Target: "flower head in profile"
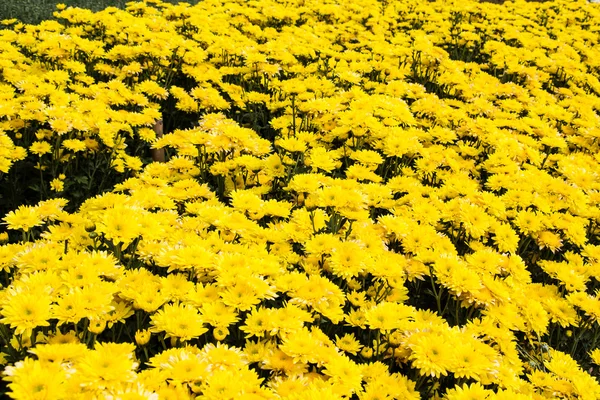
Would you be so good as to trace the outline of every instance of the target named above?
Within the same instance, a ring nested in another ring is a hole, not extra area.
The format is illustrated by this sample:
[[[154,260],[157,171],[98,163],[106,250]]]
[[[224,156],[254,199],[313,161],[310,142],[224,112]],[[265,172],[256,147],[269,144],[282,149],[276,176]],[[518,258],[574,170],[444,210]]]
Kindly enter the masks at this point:
[[[31,228],[43,225],[43,216],[39,213],[37,208],[23,205],[16,210],[9,212],[3,219],[4,223],[8,226],[9,229],[16,230],[21,230],[28,232]]]
[[[36,141],[29,147],[29,151],[33,154],[40,156],[51,152],[52,150],[51,144],[45,141]]]
[[[77,139],[69,139],[62,142],[62,146],[65,148],[74,152],[78,152],[85,151],[87,148],[85,142]]]

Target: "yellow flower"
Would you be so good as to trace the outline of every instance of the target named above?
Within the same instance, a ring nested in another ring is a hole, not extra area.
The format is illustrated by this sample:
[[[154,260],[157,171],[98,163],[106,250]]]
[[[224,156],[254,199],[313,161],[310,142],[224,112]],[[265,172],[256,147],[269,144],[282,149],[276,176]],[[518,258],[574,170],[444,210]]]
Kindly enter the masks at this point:
[[[600,348],[596,348],[589,353],[589,355],[594,363],[595,364],[600,366]]]
[[[43,223],[42,217],[38,211],[36,207],[20,206],[18,209],[10,212],[3,218],[4,223],[8,226],[9,229],[16,230],[22,230],[26,232],[33,228],[33,227],[42,225]]]
[[[305,328],[288,335],[285,335],[279,348],[279,349],[292,358],[295,363],[305,364],[312,363],[316,363],[331,356],[333,349],[330,347],[314,333]]]
[[[29,350],[30,353],[35,354],[38,360],[51,362],[59,364],[66,362],[76,362],[82,359],[87,353],[89,351],[86,345],[77,340],[69,343],[57,343],[39,344],[34,348]]]
[[[84,141],[84,143],[86,147],[88,150],[93,152],[98,150],[99,148],[99,144],[97,140],[90,138],[85,138]]]
[[[562,241],[559,235],[550,231],[546,230],[537,234],[536,240],[540,249],[547,248],[554,253],[562,247]]]
[[[330,266],[333,274],[346,279],[353,277],[357,277],[368,265],[370,260],[368,258],[362,251],[362,250],[358,244],[351,242],[340,242],[342,243],[337,243],[331,253]]]
[[[33,329],[37,327],[49,326],[49,320],[53,317],[52,313],[51,298],[48,294],[42,293],[16,292],[12,293],[9,292],[9,296],[5,297],[0,313],[3,317],[0,321],[5,324],[9,325],[15,329],[15,334],[27,337],[31,336]]]
[[[449,346],[445,337],[439,334],[427,333],[415,334],[416,338],[412,341],[411,348],[412,352],[409,357],[413,367],[417,368],[422,375],[434,377],[446,376],[456,361],[454,354],[454,350]]]
[[[362,378],[362,372],[360,367],[346,356],[337,356],[326,362],[323,374],[330,377],[335,390],[340,394],[350,396],[354,393],[358,392],[361,388]]]
[[[52,399],[65,398],[67,395],[67,373],[61,364],[57,363],[34,360],[28,357],[24,360],[16,363],[12,366],[7,366],[4,372],[10,391],[10,396],[15,399],[41,398]]]
[[[204,327],[204,323],[197,309],[193,307],[179,304],[180,305],[166,305],[151,316],[151,326],[150,331],[155,333],[166,332],[166,338],[171,337],[186,341],[201,336],[209,330]]]
[[[494,395],[494,391],[486,389],[478,382],[470,384],[464,384],[448,390],[445,395],[443,399],[450,400],[475,399],[485,399],[489,398]]]
[[[100,319],[91,319],[88,328],[89,332],[90,332],[97,335],[101,333],[106,329],[106,324],[107,326],[106,320]]]
[[[245,325],[239,328],[241,331],[246,332],[246,338],[254,336],[260,337],[264,336],[266,332],[269,332],[272,328],[271,316],[272,312],[270,309],[262,308],[256,308],[251,311],[247,316],[245,320]]]
[[[349,167],[346,172],[347,179],[354,179],[360,181],[369,181],[373,182],[378,183],[382,181],[382,177],[377,174],[367,167],[362,165],[355,164]]]
[[[455,377],[459,378],[466,377],[479,380],[487,374],[493,372],[495,368],[495,363],[500,360],[500,355],[495,352],[491,347],[479,341],[467,339],[463,341],[457,341],[455,355],[456,364],[452,367],[452,371]]]
[[[51,144],[45,141],[36,141],[29,147],[29,151],[34,154],[40,156],[44,154],[50,153],[52,150]]]
[[[84,384],[97,388],[101,388],[110,387],[116,383],[123,382],[132,382],[135,378],[135,369],[139,366],[134,356],[135,345],[128,343],[96,343],[94,350],[90,351],[78,364],[78,380]]]
[[[339,167],[342,164],[338,161],[340,156],[337,152],[333,151],[329,151],[322,147],[316,147],[311,150],[306,161],[306,164],[311,167],[313,172],[317,172],[319,170],[330,172]]]
[[[360,354],[363,358],[368,359],[372,358],[373,356],[374,351],[373,350],[371,347],[363,347],[363,348]]]
[[[151,332],[148,330],[140,330],[135,333],[135,340],[138,346],[145,346],[150,340],[151,336]]]
[[[526,235],[531,233],[535,233],[543,229],[543,222],[541,218],[533,211],[523,210],[518,213],[516,219],[515,217],[515,222],[521,232]]]
[[[515,253],[517,249],[519,242],[519,237],[508,224],[498,224],[494,229],[494,242],[496,246],[500,252],[506,252]]]
[[[286,150],[291,153],[299,152],[300,153],[304,153],[307,148],[305,141],[295,137],[290,137],[288,138],[280,138],[275,141],[275,145],[280,147]]]
[[[224,328],[238,321],[239,320],[238,313],[232,308],[227,306],[221,302],[207,302],[202,305],[201,312],[203,320],[207,323],[215,327],[222,327]]]
[[[102,223],[99,227],[99,231],[105,234],[106,238],[112,240],[115,245],[122,243],[125,249],[137,237],[142,233],[142,229],[138,221],[145,215],[140,210],[129,207],[118,206],[107,210],[102,214]]]
[[[64,181],[60,179],[56,178],[57,179],[53,179],[50,183],[51,190],[55,191],[56,192],[62,192],[64,189]]]
[[[341,337],[335,336],[336,340],[336,346],[342,350],[350,354],[357,355],[363,347],[360,343],[355,337],[354,334],[347,334]]]
[[[384,332],[386,332],[403,327],[403,324],[408,320],[414,317],[416,311],[413,307],[402,304],[384,301],[373,306],[365,312],[366,320],[371,329],[378,329]]]
[[[223,327],[215,327],[213,331],[213,336],[218,342],[222,341],[229,335],[229,331],[227,328]]]

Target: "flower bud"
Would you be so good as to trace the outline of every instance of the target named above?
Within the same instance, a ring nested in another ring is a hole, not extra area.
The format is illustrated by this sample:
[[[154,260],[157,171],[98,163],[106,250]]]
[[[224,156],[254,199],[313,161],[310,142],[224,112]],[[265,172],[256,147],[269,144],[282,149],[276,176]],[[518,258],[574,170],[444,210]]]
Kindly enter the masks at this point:
[[[213,331],[213,335],[215,339],[215,340],[220,341],[224,340],[228,335],[229,334],[229,330],[225,327],[215,327]]]
[[[220,234],[221,239],[226,242],[230,242],[234,240],[236,235],[236,233],[229,230],[222,230]]]
[[[97,320],[91,320],[88,329],[91,333],[96,334],[96,335],[101,333],[105,330],[106,326],[106,321],[104,320],[99,319]]]
[[[373,349],[369,347],[364,347],[361,352],[361,356],[366,359],[370,359],[373,355]]]
[[[89,233],[94,232],[96,229],[96,225],[92,222],[87,222],[85,226],[85,230]]]
[[[151,337],[151,333],[147,329],[145,330],[141,330],[136,332],[135,335],[135,340],[138,346],[144,346],[149,342]]]

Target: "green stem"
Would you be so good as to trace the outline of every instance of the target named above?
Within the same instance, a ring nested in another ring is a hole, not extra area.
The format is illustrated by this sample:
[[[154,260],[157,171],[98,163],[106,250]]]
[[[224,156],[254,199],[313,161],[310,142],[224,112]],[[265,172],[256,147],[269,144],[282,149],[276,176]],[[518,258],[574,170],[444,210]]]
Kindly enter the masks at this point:
[[[570,352],[571,356],[573,356],[578,345],[578,343],[582,337],[586,330],[586,326],[587,324],[585,321],[580,327],[581,329],[575,340],[573,342]]]
[[[429,269],[430,271],[430,279],[432,287],[433,292],[436,299],[436,303],[439,315],[441,316],[443,315],[443,311],[441,305],[441,289],[440,287],[440,292],[437,291],[433,276],[433,269],[430,265]]]
[[[292,95],[291,99],[292,105],[292,125],[294,136],[295,138],[296,136],[296,116],[295,99],[295,95]]]

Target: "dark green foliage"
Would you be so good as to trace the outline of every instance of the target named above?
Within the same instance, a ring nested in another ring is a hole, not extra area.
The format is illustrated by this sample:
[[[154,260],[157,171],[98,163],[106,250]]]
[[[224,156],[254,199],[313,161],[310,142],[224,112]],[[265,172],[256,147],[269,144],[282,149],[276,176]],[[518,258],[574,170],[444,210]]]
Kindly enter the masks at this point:
[[[124,8],[130,0],[35,0],[2,0],[0,3],[0,20],[7,19],[16,18],[26,23],[35,24],[45,20],[53,18],[53,13],[56,9],[56,5],[61,3],[70,6],[84,8],[98,11],[110,6]],[[177,0],[165,0],[163,1],[176,4],[182,1]],[[189,0],[185,3],[194,4],[199,0]]]

